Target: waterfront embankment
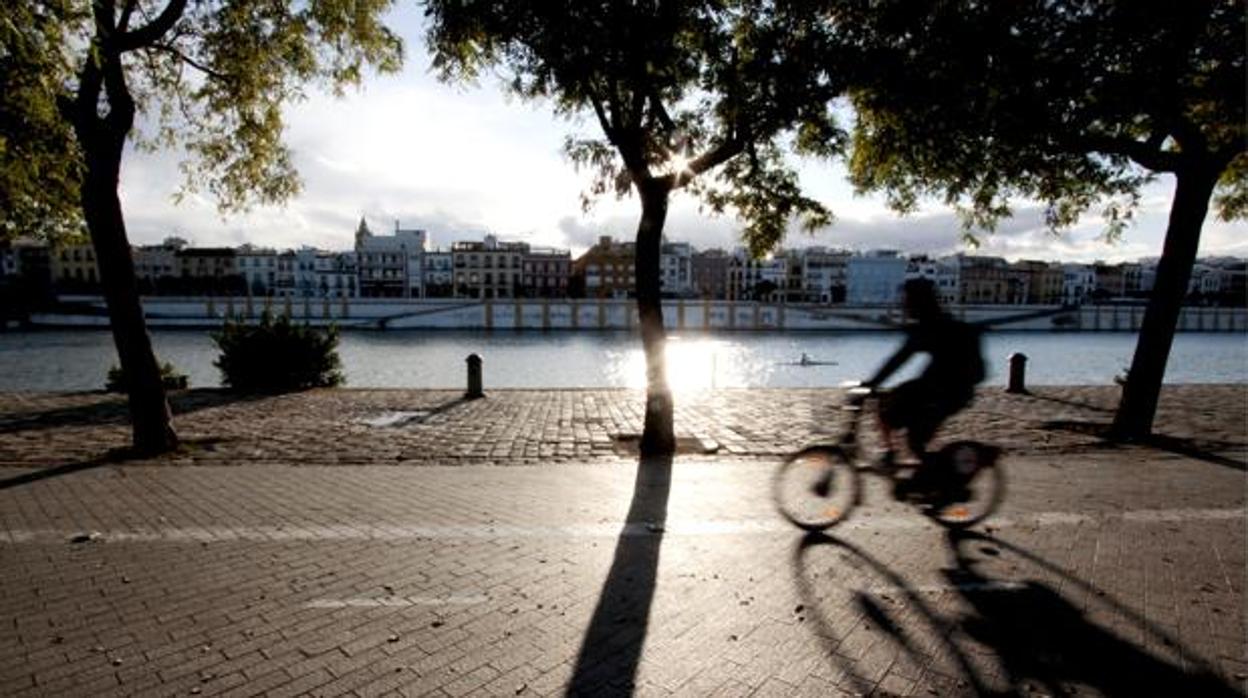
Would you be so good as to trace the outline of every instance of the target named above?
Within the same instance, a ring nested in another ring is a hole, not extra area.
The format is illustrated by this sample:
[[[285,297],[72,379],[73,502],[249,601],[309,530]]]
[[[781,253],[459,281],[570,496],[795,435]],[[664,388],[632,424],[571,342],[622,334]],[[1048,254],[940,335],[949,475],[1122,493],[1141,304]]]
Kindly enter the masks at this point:
[[[634,330],[638,325],[635,301],[624,299],[551,300],[536,299],[494,300],[342,298],[338,299],[223,297],[148,297],[142,300],[149,327],[218,327],[228,318],[255,320],[265,313],[283,315],[315,325],[333,324],[345,328],[384,329]],[[902,320],[899,306],[846,306],[673,299],[665,301],[665,324],[672,330],[738,331],[873,331],[897,326]],[[1143,305],[1110,304],[1077,306],[969,305],[949,307],[952,313],[967,321],[994,324],[1020,331],[1138,331],[1144,315]],[[103,326],[109,323],[103,298],[94,296],[63,296],[57,311],[32,313],[30,322],[39,326]],[[1188,307],[1182,310],[1177,329],[1182,332],[1248,332],[1248,308]]]

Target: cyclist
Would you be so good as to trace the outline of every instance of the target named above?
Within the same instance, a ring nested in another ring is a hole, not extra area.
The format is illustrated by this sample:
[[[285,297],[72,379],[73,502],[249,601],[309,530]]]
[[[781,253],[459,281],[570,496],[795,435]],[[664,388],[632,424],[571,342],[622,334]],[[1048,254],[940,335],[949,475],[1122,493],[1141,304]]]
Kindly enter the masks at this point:
[[[910,279],[903,285],[903,307],[909,323],[906,341],[864,385],[873,389],[884,381],[916,354],[925,352],[931,358],[919,377],[903,383],[886,395],[881,402],[879,415],[881,431],[886,447],[885,466],[890,468],[895,461],[894,439],[897,430],[906,430],[906,446],[919,463],[914,476],[900,483],[896,490],[897,496],[940,494],[935,468],[929,468],[927,446],[942,423],[971,403],[976,385],[985,377],[979,329],[955,319],[942,310],[932,282],[926,279]]]

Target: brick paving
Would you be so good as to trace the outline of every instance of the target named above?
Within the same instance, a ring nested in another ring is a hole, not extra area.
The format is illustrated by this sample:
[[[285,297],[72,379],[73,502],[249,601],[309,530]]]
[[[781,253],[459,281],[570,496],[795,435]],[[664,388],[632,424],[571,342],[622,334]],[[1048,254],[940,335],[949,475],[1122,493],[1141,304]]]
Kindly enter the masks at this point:
[[[1245,387],[1199,386],[1166,390],[1158,439],[1148,445],[1112,448],[1094,436],[1114,397],[1108,389],[1050,388],[1026,398],[988,390],[950,430],[1007,444],[1010,493],[1002,512],[969,535],[953,538],[871,482],[862,510],[829,537],[804,538],[775,515],[767,490],[776,455],[828,430],[830,391],[727,391],[681,400],[677,431],[704,452],[639,466],[622,439],[639,426],[640,396],[626,391],[497,391],[481,402],[459,403],[454,392],[323,391],[243,402],[200,390],[177,397],[179,429],[192,444],[184,453],[156,461],[104,463],[100,454],[125,442],[124,411],[101,395],[7,395],[0,399],[0,504],[0,695],[1110,695],[1244,695],[1248,664],[1245,622]]]
[[[489,463],[497,465],[575,463],[625,456],[642,426],[643,394],[628,390],[496,390],[483,400],[463,401],[461,392],[445,390],[347,390],[313,390],[291,395],[250,398],[215,390],[188,390],[172,397],[177,429],[188,445],[180,454],[159,461],[200,465],[275,463],[300,465],[419,464]],[[716,457],[773,458],[835,431],[842,392],[835,389],[746,389],[700,392],[678,397],[675,426],[686,455],[708,454]],[[90,462],[128,444],[129,432],[124,399],[100,393],[0,393],[0,466],[46,466]],[[999,388],[983,389],[972,406],[949,423],[948,433],[995,442],[1016,453],[1097,451],[1107,447],[1093,432],[1111,418],[1118,390],[1106,387],[1042,387],[1027,395],[1012,395]],[[1242,458],[1248,450],[1248,385],[1169,386],[1164,392],[1158,419],[1161,447]]]

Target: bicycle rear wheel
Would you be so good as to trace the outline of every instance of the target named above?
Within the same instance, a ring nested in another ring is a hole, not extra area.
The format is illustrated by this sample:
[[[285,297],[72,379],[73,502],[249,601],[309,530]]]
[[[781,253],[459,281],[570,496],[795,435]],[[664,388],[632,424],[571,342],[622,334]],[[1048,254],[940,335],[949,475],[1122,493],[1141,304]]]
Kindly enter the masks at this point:
[[[773,495],[778,511],[795,526],[810,531],[824,530],[844,521],[859,500],[859,474],[843,450],[836,446],[814,446],[802,450],[785,460],[778,469],[773,480]]]
[[[1000,461],[1000,449],[994,446],[971,441],[963,441],[950,444],[939,451],[939,457],[944,459],[943,467],[950,467],[958,484],[946,500],[928,506],[927,514],[943,526],[957,529],[966,528],[985,520],[998,508],[1004,497],[1005,489],[1005,473]]]

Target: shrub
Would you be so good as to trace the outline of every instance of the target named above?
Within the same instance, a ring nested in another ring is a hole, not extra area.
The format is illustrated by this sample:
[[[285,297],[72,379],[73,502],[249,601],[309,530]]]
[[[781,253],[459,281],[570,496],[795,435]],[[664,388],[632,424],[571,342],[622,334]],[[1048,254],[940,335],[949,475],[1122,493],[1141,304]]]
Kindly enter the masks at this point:
[[[187,375],[179,372],[171,363],[166,362],[160,365],[160,373],[163,386],[167,390],[181,390],[188,388],[189,380]],[[128,382],[125,374],[121,367],[114,365],[108,371],[105,388],[107,392],[128,393]]]
[[[338,332],[334,326],[324,330],[292,323],[287,316],[279,316],[275,321],[267,312],[256,325],[227,320],[221,331],[211,334],[221,353],[213,364],[220,370],[223,384],[237,390],[247,392],[281,392],[339,385],[345,380],[340,370],[341,363],[337,352]]]

